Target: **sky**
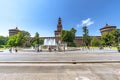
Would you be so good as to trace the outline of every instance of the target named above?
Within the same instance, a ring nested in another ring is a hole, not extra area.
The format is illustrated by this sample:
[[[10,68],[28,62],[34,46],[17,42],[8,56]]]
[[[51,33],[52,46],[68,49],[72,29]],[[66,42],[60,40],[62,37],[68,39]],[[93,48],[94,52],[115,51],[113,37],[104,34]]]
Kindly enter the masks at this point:
[[[8,36],[9,34],[8,30],[17,27],[21,30],[29,31],[28,32],[32,35],[30,36],[34,36],[37,31],[42,37],[44,36],[48,37],[49,36],[54,36],[54,32],[57,28],[57,22],[59,17],[63,18],[62,19],[62,23],[64,31],[65,30],[71,30],[69,29],[74,28],[77,30],[76,35],[77,36],[82,36],[83,34],[82,26],[87,26],[89,31],[89,35],[94,36],[99,36],[101,35],[99,29],[103,27],[107,24],[117,26],[117,28],[120,28],[120,0],[0,0],[0,35],[4,36]]]

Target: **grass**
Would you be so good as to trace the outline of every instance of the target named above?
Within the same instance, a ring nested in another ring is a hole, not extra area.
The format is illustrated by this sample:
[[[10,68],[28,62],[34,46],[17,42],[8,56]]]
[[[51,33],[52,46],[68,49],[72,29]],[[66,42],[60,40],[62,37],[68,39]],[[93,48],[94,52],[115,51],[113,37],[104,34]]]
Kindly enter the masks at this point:
[[[117,47],[112,47],[113,50],[117,50]]]
[[[0,48],[0,50],[4,50],[4,48]]]
[[[111,47],[111,50],[117,50],[117,47]],[[89,47],[93,49],[98,49],[100,47]],[[110,49],[110,47],[104,47],[104,49]]]

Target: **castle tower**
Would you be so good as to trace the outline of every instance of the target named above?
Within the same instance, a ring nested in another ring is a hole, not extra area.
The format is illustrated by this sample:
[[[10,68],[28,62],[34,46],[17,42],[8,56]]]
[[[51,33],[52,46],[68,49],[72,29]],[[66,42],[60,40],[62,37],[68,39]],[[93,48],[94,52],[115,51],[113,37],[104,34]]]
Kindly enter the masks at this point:
[[[16,34],[20,31],[17,27],[14,29],[9,29],[9,36],[11,36]]]
[[[115,29],[116,29],[116,26],[111,26],[107,24],[102,28],[101,27],[100,31],[102,35],[106,33],[110,32]]]
[[[60,40],[62,29],[62,21],[60,17],[58,19],[57,30],[55,32],[55,37],[57,45],[59,43],[61,43],[61,38]]]
[[[60,17],[58,20],[57,31],[62,31],[62,22]]]

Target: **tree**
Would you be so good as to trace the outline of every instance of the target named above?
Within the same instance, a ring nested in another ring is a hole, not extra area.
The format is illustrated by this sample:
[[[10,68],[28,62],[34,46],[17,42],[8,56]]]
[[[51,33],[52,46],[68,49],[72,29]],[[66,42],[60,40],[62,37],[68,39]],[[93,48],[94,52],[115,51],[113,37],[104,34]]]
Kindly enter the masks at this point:
[[[86,25],[85,27],[84,25],[83,30],[83,41],[86,47],[87,46],[89,49],[91,39],[89,35],[89,32]]]
[[[75,46],[74,43],[75,36],[76,30],[73,28],[72,27],[70,31],[66,30],[62,30],[61,38],[62,42],[66,42],[68,46]]]
[[[0,48],[4,48],[4,45],[5,47],[8,39],[8,37],[0,36]]]
[[[0,36],[0,45],[5,45],[8,39],[8,37]]]
[[[36,44],[39,46],[40,42],[39,34],[40,33],[36,32],[35,37],[34,36]]]
[[[72,34],[75,34],[77,30],[73,28],[72,27],[70,31],[74,33]]]
[[[73,28],[72,27],[70,31],[71,33],[73,41],[75,38],[75,34],[77,30]]]
[[[20,31],[17,35],[16,42],[17,46],[25,46],[23,47],[27,46],[30,41],[30,36],[31,36],[29,32],[25,31]]]
[[[61,39],[63,42],[73,42],[74,37],[72,33],[72,32],[66,30],[62,30]]]
[[[17,46],[16,41],[17,35],[14,35],[9,37],[7,42],[7,46],[14,47],[12,46]]]
[[[100,44],[101,44],[99,39],[97,37],[93,37],[91,41],[91,46],[95,46],[96,47],[100,46]]]
[[[17,34],[9,37],[9,38],[7,42],[7,45],[10,45],[11,47],[16,46],[23,46],[23,44],[25,48],[26,44],[30,41],[30,33],[26,31],[21,31]]]
[[[36,32],[34,37],[32,43],[33,46],[37,45],[38,46],[43,44],[44,40],[39,37],[39,33],[37,32]]]
[[[119,45],[120,43],[120,29],[116,29],[112,31],[113,37],[114,35],[114,40],[113,40],[115,45]]]
[[[106,46],[111,46],[113,44],[114,38],[113,34],[109,33],[105,33],[107,34],[104,34],[100,37],[102,37],[102,44]]]

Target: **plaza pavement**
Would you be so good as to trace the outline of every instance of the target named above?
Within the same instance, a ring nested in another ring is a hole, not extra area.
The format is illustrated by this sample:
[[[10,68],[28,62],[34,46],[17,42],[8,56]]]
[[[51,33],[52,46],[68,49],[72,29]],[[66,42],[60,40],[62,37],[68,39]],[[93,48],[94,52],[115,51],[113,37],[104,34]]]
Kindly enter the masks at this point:
[[[119,64],[120,58],[120,53],[116,52],[118,51],[111,50],[109,51],[100,51],[102,52],[96,51],[80,51],[62,52],[43,52],[35,53],[37,52],[30,53],[30,52],[6,53],[0,53],[0,80],[120,80],[120,62]],[[76,64],[72,63],[75,62],[76,62]]]
[[[45,62],[43,63],[48,62],[52,62],[50,63],[55,62],[79,62],[77,63],[82,62],[112,62],[116,61],[119,62],[120,60],[120,53],[116,52],[118,51],[112,50],[98,50],[94,51],[96,50],[92,51],[93,50],[86,51],[82,51],[78,50],[80,51],[74,51],[58,52],[20,52],[14,53],[16,52],[11,53],[7,52],[0,53],[0,62],[42,62],[40,63]]]
[[[0,66],[0,80],[120,80],[120,63],[81,63],[79,64],[18,64],[6,65],[8,66],[4,65]]]

